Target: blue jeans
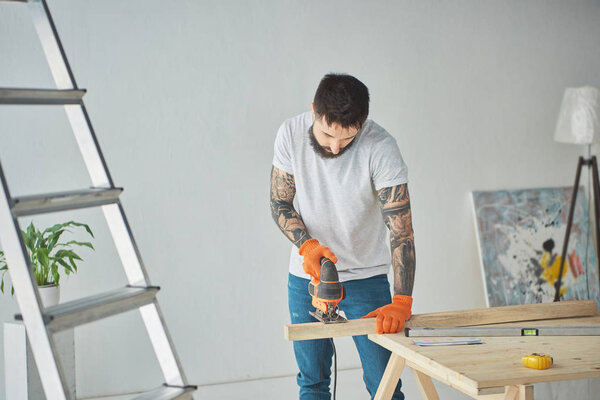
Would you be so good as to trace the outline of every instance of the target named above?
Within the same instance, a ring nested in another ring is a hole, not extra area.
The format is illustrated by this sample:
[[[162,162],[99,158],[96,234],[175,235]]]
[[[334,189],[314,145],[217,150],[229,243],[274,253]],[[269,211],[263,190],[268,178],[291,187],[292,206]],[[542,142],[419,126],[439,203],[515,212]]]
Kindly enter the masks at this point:
[[[318,340],[293,341],[296,360],[300,371],[297,376],[297,382],[300,388],[299,396],[300,400],[328,400],[332,398],[329,390],[333,352],[333,348],[330,339],[316,339]],[[350,320],[360,318],[376,308],[391,303],[390,286],[386,275],[380,275],[370,278],[343,282],[347,297],[338,305]],[[390,356],[390,351],[369,340],[366,335],[353,337],[363,368],[363,379],[372,400],[375,395]],[[314,310],[311,297],[308,292],[308,280],[289,274],[288,291],[289,308],[292,323],[304,323],[317,321],[308,312]],[[404,396],[401,390],[401,381],[399,381],[392,399],[396,400],[403,400]]]

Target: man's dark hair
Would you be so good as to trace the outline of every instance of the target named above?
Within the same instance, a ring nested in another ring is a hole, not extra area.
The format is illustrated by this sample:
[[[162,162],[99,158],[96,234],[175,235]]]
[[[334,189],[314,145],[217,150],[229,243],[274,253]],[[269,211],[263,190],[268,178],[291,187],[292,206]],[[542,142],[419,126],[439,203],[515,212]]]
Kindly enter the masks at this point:
[[[318,87],[313,101],[315,114],[319,119],[324,117],[327,124],[339,123],[343,128],[347,128],[351,127],[360,128],[367,118],[369,111],[369,95],[368,88],[360,81],[354,77],[346,74],[327,74],[322,79]]]

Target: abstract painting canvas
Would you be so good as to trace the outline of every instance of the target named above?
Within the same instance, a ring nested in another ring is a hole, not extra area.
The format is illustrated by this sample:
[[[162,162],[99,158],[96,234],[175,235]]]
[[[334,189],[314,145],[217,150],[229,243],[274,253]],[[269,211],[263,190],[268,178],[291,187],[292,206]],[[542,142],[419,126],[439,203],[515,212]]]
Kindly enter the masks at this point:
[[[559,275],[562,250],[573,187],[535,189],[488,191],[476,191],[472,193],[477,236],[487,302],[488,306],[527,304],[553,301],[555,293],[555,283]],[[587,299],[600,300],[597,264],[592,233],[590,231],[588,211],[583,187],[579,187],[572,227],[561,282],[561,299]]]

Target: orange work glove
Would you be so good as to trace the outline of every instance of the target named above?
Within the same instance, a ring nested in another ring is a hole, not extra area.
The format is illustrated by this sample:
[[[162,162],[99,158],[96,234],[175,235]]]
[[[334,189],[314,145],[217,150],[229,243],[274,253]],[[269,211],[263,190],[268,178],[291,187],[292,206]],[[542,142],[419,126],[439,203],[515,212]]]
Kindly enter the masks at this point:
[[[337,258],[331,250],[325,246],[321,245],[317,239],[310,239],[305,241],[299,249],[299,254],[304,257],[303,264],[303,268],[306,273],[319,280],[320,271],[321,267],[320,260],[323,257],[330,259],[334,264],[337,263]]]
[[[411,315],[412,297],[404,295],[395,295],[393,298],[392,303],[381,307],[369,313],[361,318],[371,318],[376,317],[377,331],[378,334],[400,332],[403,328],[405,323]]]

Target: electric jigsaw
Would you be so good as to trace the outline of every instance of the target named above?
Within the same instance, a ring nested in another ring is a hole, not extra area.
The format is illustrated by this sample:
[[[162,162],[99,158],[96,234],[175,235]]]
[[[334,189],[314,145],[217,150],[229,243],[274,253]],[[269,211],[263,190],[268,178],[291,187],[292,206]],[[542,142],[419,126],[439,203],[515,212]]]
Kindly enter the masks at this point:
[[[347,322],[346,318],[342,317],[339,313],[338,305],[345,297],[345,290],[343,286],[339,281],[337,269],[334,263],[326,257],[321,257],[320,262],[321,267],[319,279],[313,277],[309,284],[309,293],[312,297],[312,305],[316,307],[315,311],[311,311],[308,313],[317,319],[325,323],[334,323]]]

